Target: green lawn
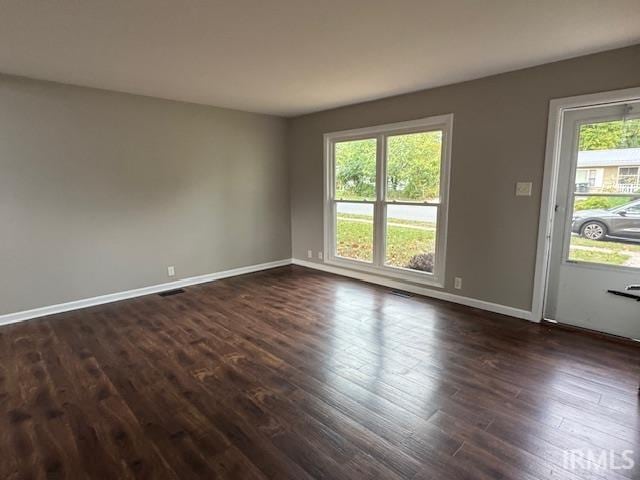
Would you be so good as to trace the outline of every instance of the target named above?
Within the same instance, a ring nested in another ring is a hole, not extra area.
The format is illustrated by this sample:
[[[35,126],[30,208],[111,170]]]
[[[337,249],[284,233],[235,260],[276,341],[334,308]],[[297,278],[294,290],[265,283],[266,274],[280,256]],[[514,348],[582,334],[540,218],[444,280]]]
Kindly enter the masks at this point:
[[[610,249],[620,253],[629,252],[640,252],[640,244],[626,243],[610,241],[598,241],[590,240],[582,237],[572,236],[571,244],[576,245],[593,247]]]
[[[371,218],[367,221],[345,220],[341,213],[337,220],[337,254],[342,257],[372,262],[373,254],[372,250],[373,242],[373,222]]]
[[[387,264],[399,267],[406,267],[410,259],[416,254],[435,252],[435,225],[428,222],[415,221],[389,218],[387,232]],[[347,214],[339,213],[337,221],[337,252],[339,256],[365,261],[372,261],[373,255],[373,223],[371,217],[364,215]],[[623,265],[630,259],[630,253],[640,253],[640,245],[609,241],[594,241],[573,235],[571,241],[571,246],[588,247],[594,250],[571,248],[570,260],[615,265]]]
[[[628,255],[617,253],[611,253],[595,251],[579,250],[572,249],[568,259],[575,261],[596,263],[612,265],[622,265],[629,259]]]
[[[640,245],[609,241],[595,241],[573,235],[571,238],[571,247],[576,246],[593,248],[595,250],[588,250],[571,248],[569,258],[570,260],[615,265],[623,265],[630,257],[629,252],[640,252]]]
[[[413,221],[389,218],[387,232],[387,264],[399,267],[405,267],[411,258],[418,253],[434,252],[435,246],[435,226],[427,222]],[[371,217],[361,215],[345,214],[339,213],[337,221],[337,252],[339,256],[366,261],[372,261],[373,225]]]

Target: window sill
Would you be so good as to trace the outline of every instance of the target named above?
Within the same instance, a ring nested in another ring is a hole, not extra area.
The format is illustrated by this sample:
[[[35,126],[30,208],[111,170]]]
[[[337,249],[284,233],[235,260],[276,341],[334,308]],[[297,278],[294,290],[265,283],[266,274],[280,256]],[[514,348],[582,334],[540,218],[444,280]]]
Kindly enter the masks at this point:
[[[324,264],[350,269],[377,276],[380,276],[392,279],[405,281],[415,284],[431,287],[444,288],[444,283],[443,279],[444,275],[441,274],[437,276],[433,274],[426,273],[414,272],[397,268],[382,266],[384,267],[375,266],[366,262],[336,257],[325,259]]]

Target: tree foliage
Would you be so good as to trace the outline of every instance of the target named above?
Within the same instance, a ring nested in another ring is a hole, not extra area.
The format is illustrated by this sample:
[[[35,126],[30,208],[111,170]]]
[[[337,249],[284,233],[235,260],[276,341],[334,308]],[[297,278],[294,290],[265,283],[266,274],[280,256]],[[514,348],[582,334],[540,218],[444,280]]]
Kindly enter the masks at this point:
[[[597,123],[583,125],[580,129],[580,143],[579,147],[580,151],[627,148],[636,148],[640,147],[640,119],[623,121],[616,121]]]
[[[610,209],[622,205],[631,201],[633,197],[616,197],[594,196],[590,197],[582,198],[576,201],[574,207],[574,211],[597,209]]]
[[[442,137],[440,131],[388,137],[387,189],[389,200],[410,200],[424,201],[436,199],[439,195],[440,171]]]
[[[350,141],[337,143],[335,147],[336,179],[336,197],[343,199],[375,199],[376,165],[376,149],[377,143],[375,139],[366,139],[364,140]]]
[[[442,136],[440,131],[392,136],[388,137],[387,172],[387,192],[389,200],[426,201],[438,198],[439,190]],[[376,139],[366,139],[337,143],[335,149],[336,175],[336,197],[343,199],[374,199],[376,194]]]

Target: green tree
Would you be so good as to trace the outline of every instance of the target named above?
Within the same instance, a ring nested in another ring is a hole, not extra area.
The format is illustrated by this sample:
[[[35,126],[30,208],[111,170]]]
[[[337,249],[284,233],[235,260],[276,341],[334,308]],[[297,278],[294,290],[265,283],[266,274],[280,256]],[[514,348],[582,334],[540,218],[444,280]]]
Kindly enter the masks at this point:
[[[350,141],[337,143],[335,147],[336,183],[336,197],[343,199],[370,199],[375,198],[376,160],[376,147],[377,143],[375,139],[366,139],[364,140]]]
[[[437,131],[389,136],[387,143],[387,192],[389,200],[420,201],[433,200],[439,196],[442,132]],[[376,195],[376,153],[377,143],[375,138],[335,143],[335,160],[336,198],[341,199],[373,199]]]
[[[581,126],[580,131],[580,143],[579,147],[581,151],[592,150],[627,148],[636,148],[640,147],[640,119],[634,119],[635,120],[605,122],[589,124]]]
[[[439,197],[440,170],[442,139],[441,131],[392,136],[388,138],[387,187],[388,196],[390,200],[426,201]]]

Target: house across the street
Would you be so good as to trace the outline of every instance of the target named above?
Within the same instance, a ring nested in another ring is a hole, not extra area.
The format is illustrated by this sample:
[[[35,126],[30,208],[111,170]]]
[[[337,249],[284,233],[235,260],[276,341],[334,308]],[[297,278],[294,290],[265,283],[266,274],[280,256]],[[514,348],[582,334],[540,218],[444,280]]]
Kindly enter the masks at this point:
[[[576,192],[603,193],[635,193],[640,192],[640,148],[627,148],[624,149],[580,151],[578,155],[576,177]]]

